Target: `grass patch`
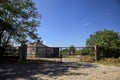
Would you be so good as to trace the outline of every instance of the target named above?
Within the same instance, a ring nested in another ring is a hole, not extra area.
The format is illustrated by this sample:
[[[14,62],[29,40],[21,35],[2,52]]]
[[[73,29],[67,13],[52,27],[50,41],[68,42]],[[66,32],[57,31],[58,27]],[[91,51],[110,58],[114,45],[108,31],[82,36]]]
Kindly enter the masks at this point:
[[[106,65],[119,66],[120,68],[120,57],[118,58],[106,58],[102,59],[99,61],[96,62],[102,64]]]
[[[63,55],[63,58],[77,58],[81,55]]]
[[[81,62],[95,62],[94,56],[90,56],[86,55],[87,56],[81,56],[79,60]]]
[[[62,58],[75,58],[79,59],[79,62],[95,62],[94,56],[86,55],[68,55],[70,56],[65,56]]]

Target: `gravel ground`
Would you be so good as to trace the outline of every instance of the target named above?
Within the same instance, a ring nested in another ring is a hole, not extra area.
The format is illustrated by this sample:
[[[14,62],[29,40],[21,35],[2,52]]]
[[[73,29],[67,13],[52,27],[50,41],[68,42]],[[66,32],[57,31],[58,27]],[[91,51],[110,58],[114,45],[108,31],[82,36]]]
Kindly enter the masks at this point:
[[[13,64],[0,64],[0,80],[120,80],[120,67],[108,66],[103,65],[99,64],[92,63],[76,62],[63,62],[65,63],[49,64],[17,64],[19,65]]]

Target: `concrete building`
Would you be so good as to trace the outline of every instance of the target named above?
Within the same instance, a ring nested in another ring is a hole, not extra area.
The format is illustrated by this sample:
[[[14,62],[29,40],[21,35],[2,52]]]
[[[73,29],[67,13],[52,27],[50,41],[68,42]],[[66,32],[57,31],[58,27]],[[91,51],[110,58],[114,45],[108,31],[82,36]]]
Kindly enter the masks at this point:
[[[51,57],[55,57],[59,56],[59,48],[55,48],[49,47],[43,44],[39,43],[30,43],[32,44],[28,44],[27,47],[27,59],[32,58],[44,58]]]

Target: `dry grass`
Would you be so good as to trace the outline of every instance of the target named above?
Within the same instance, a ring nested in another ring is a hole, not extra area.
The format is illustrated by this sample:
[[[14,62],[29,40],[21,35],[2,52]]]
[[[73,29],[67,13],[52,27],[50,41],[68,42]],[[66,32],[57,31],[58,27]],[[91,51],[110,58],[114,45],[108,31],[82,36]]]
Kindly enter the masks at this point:
[[[95,60],[93,56],[81,56],[79,60],[81,62],[95,62]]]
[[[120,57],[118,58],[106,58],[102,59],[99,61],[95,61],[95,60],[94,56],[81,56],[79,60],[81,62],[89,62],[102,64],[107,65],[115,66],[119,66],[120,68]]]
[[[63,55],[63,58],[77,58],[77,55]]]
[[[80,62],[88,62],[97,63],[105,65],[115,66],[119,66],[120,68],[120,57],[118,58],[106,58],[102,59],[99,61],[95,61],[94,57],[92,56],[81,56],[80,58]]]
[[[104,65],[108,65],[119,66],[120,68],[120,58],[106,58],[104,59],[99,60],[101,61],[97,61],[97,63],[104,64]]]
[[[97,63],[107,65],[119,66],[120,68],[120,57],[118,58],[106,58],[102,59],[99,61],[95,61],[94,56],[90,56],[88,55],[84,56],[78,55],[71,55],[69,56],[63,56],[63,60],[64,58],[68,58],[68,60],[71,60],[71,58],[76,59],[77,59],[77,62],[84,62]],[[12,64],[10,63],[17,64],[32,64],[30,63],[34,64],[32,63],[37,64],[35,63],[39,64],[43,64],[46,63],[44,64],[51,63],[57,63],[61,61],[59,59],[55,59],[51,60],[52,59],[48,60],[40,59],[36,60],[32,59],[33,60],[21,61],[23,62],[20,61],[16,58],[11,58],[13,59],[9,58],[11,59],[7,58],[2,58],[4,59],[0,59],[0,63],[5,63]]]
[[[79,62],[95,62],[94,56],[84,55],[85,56],[81,55],[71,55],[67,56],[64,56],[64,58],[70,58],[79,59],[78,63]]]

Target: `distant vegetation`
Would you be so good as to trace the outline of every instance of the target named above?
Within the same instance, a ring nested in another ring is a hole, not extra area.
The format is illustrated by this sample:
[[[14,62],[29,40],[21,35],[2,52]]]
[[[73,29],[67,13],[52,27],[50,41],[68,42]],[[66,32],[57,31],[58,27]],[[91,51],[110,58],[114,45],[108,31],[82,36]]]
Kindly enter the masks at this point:
[[[68,48],[66,48],[62,50],[61,51],[63,55],[71,54],[75,54],[76,52],[76,47],[75,49],[74,45],[72,45]]]
[[[74,47],[74,45],[71,45],[71,46],[61,50],[62,54],[65,55],[94,55],[94,47]]]
[[[93,34],[90,34],[90,37],[87,39],[86,44],[87,47],[93,46],[97,45],[102,46],[114,48],[120,47],[120,34],[119,33],[112,30],[108,30],[104,29],[103,31],[97,31]]]
[[[99,48],[99,53],[101,58],[112,58],[110,57],[116,58],[120,57],[120,35],[119,33],[112,30],[103,29],[105,30],[101,31],[97,31],[94,33],[89,35],[91,36],[86,40],[86,47],[81,48],[77,48],[72,45],[68,48],[66,48],[62,50],[62,54],[67,55],[73,54],[86,55],[94,56],[95,55],[95,51],[94,46],[96,46],[96,44]]]
[[[120,55],[120,34],[119,33],[112,30],[106,30],[106,29],[102,31],[96,31],[93,35],[92,33],[88,39],[87,38],[86,45],[87,47],[92,46],[98,45],[100,50],[99,49],[99,53],[100,53],[102,57],[119,57]]]

